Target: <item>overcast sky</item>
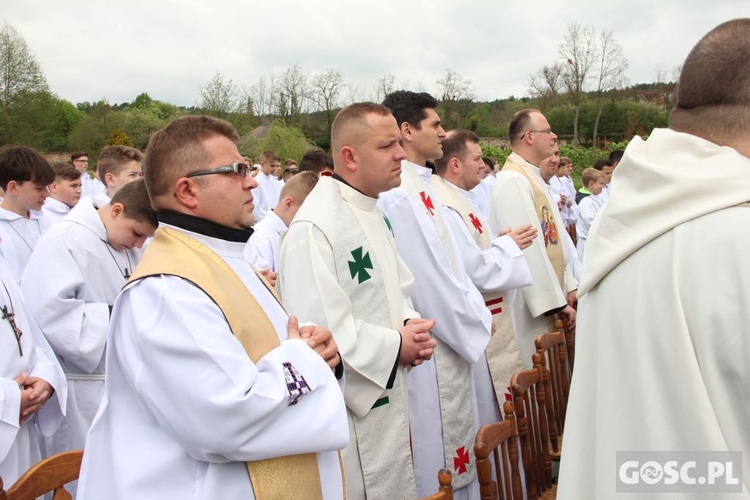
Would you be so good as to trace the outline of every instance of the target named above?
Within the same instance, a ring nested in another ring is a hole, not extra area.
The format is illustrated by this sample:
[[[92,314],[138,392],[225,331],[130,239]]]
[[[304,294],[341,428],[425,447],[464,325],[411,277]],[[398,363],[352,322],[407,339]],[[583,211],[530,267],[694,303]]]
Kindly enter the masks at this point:
[[[543,65],[553,63],[569,22],[613,30],[629,62],[628,78],[631,84],[654,81],[658,66],[669,76],[703,34],[725,20],[750,15],[750,0],[559,0],[555,2],[507,0],[276,0],[212,0],[47,1],[3,0],[0,22],[8,22],[20,32],[39,61],[53,93],[74,103],[104,99],[112,103],[128,102],[144,91],[153,98],[184,106],[196,105],[199,89],[218,71],[240,86],[250,87],[261,75],[281,71],[297,63],[311,75],[331,67],[341,72],[359,99],[374,99],[377,77],[385,72],[396,76],[396,86],[436,93],[436,81],[449,67],[471,81],[478,101],[528,95],[528,77]]]

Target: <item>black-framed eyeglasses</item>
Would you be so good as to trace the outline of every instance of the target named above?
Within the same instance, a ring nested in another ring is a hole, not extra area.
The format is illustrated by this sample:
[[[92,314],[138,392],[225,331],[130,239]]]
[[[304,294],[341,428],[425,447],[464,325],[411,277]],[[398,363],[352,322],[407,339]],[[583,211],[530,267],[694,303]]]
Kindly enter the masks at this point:
[[[241,162],[235,162],[229,165],[218,167],[212,169],[200,170],[192,172],[186,175],[187,178],[192,177],[215,174],[230,173],[234,173],[242,178],[247,177],[251,167],[247,163]]]
[[[552,133],[552,129],[550,128],[546,128],[548,129],[540,130],[528,130],[528,132],[535,133],[541,133],[550,134]]]

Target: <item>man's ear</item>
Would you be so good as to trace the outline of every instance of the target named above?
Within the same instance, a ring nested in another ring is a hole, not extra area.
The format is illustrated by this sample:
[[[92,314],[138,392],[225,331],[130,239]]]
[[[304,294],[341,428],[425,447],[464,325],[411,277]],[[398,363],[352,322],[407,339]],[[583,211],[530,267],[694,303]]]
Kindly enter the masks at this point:
[[[283,201],[283,205],[286,210],[290,209],[294,203],[294,198],[291,196],[286,196]]]
[[[459,173],[461,168],[460,167],[459,161],[457,157],[451,157],[451,158],[448,164],[448,168],[450,169],[452,173],[457,174]]]
[[[357,170],[356,159],[356,152],[354,148],[350,146],[345,146],[341,148],[340,153],[342,163],[345,169],[350,172],[354,172]]]
[[[181,177],[175,182],[174,195],[175,197],[180,204],[195,211],[199,203],[199,197],[200,187],[197,181],[186,177]]]
[[[405,141],[410,142],[413,140],[412,133],[412,128],[410,124],[406,121],[404,121],[400,126],[400,130],[402,138]]]

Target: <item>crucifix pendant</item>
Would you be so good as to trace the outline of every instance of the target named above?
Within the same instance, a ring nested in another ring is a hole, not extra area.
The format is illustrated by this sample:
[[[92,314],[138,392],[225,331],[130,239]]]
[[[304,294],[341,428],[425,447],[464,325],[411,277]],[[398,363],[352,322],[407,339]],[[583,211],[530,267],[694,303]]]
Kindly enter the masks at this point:
[[[7,305],[0,308],[2,312],[2,319],[8,320],[16,338],[19,350],[19,355],[23,357],[23,353],[21,343],[21,338],[23,333],[16,324],[14,312],[9,312]]]

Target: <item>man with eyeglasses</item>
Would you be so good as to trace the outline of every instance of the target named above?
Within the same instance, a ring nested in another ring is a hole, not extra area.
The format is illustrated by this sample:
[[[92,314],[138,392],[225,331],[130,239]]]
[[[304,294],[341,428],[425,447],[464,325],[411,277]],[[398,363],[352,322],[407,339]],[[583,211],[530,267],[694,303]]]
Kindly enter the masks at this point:
[[[563,238],[565,229],[556,204],[540,171],[540,165],[553,154],[557,147],[557,138],[544,115],[536,109],[525,109],[513,114],[509,127],[510,146],[513,151],[498,174],[491,194],[489,222],[494,232],[510,227],[516,227],[531,223],[541,236],[523,250],[532,274],[532,285],[514,291],[513,308],[516,330],[524,368],[530,368],[532,364],[531,357],[535,351],[534,340],[537,335],[553,329],[556,313],[564,312],[570,315],[570,324],[574,326],[575,312],[572,306],[576,299],[577,281],[573,275],[570,251]]]
[[[71,154],[71,163],[81,174],[81,180],[82,184],[81,189],[81,197],[90,196],[98,192],[93,180],[88,172],[89,160],[89,154],[83,151],[77,151]]]
[[[265,279],[244,259],[243,251],[253,222],[253,188],[257,186],[236,146],[239,137],[228,122],[205,116],[180,117],[151,137],[146,156],[145,182],[160,224],[153,240],[113,307],[106,356],[107,376],[102,404],[87,438],[78,494],[79,499],[121,498],[248,499],[282,498],[297,499],[342,499],[344,494],[339,451],[348,443],[347,415],[337,377],[343,370],[337,347],[329,331],[317,326],[299,326],[297,320],[288,316]]]

